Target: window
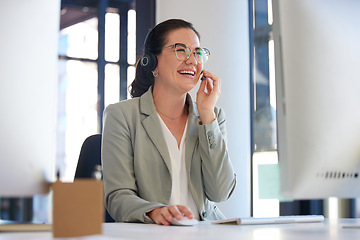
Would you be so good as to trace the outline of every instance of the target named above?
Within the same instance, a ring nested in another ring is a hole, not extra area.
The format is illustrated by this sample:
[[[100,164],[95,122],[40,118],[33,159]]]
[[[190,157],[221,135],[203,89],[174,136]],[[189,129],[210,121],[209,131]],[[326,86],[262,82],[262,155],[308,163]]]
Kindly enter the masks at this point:
[[[252,68],[253,92],[252,107],[253,111],[252,116],[252,127],[253,150],[252,165],[253,186],[252,205],[253,211],[252,215],[255,217],[272,217],[279,216],[279,200],[275,199],[263,199],[259,196],[258,169],[258,165],[269,164],[277,164],[276,127],[276,108],[275,87],[274,64],[274,45],[271,36],[272,12],[271,5],[271,0],[252,0],[248,3],[253,5],[252,20],[253,47],[252,50],[253,57]]]
[[[127,1],[109,1],[108,6],[89,5],[86,1],[62,1],[60,34],[59,35],[59,73],[58,108],[57,151],[56,167],[63,181],[73,181],[82,142],[89,136],[101,132],[102,115],[104,108],[108,105],[119,101],[128,98],[127,90],[128,82],[131,82],[134,76],[134,68],[136,56],[135,40],[136,14],[132,4]]]

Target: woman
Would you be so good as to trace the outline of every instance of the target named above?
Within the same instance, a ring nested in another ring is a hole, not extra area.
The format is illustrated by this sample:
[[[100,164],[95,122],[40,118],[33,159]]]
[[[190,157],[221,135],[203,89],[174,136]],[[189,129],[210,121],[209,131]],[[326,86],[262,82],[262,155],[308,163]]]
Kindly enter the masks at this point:
[[[179,220],[183,217],[205,220],[223,219],[224,217],[214,203],[228,199],[235,187],[236,179],[227,150],[224,112],[214,106],[220,95],[220,79],[210,72],[203,70],[203,65],[210,53],[208,50],[200,47],[200,36],[190,23],[176,18],[159,24],[150,31],[145,42],[144,56],[139,59],[136,68],[136,76],[131,86],[132,99],[124,101],[108,106],[104,113],[104,120],[102,154],[105,195],[105,204],[110,214],[116,221],[153,223],[168,225],[175,219]],[[193,102],[188,92],[196,86],[202,72],[203,76],[197,95],[197,105]]]

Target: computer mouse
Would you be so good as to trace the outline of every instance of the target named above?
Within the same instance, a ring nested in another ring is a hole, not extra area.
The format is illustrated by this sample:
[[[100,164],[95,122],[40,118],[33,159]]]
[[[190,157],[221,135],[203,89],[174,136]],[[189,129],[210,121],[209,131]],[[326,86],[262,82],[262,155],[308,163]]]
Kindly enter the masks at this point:
[[[177,220],[175,217],[174,219],[171,223],[172,225],[181,226],[192,226],[198,224],[198,220],[196,219],[190,219],[186,217],[184,217],[180,220]]]

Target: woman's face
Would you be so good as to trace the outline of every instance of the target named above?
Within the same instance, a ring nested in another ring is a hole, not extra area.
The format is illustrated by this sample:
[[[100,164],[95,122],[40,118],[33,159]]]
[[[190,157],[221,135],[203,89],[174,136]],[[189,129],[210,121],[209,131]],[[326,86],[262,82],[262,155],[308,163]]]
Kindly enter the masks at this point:
[[[203,68],[203,65],[197,62],[193,53],[196,48],[200,48],[199,38],[193,30],[185,28],[174,30],[168,33],[167,40],[165,46],[162,51],[160,55],[157,56],[158,60],[158,64],[156,69],[159,74],[155,81],[155,85],[161,84],[163,86],[169,91],[173,91],[173,93],[185,93],[189,91],[194,88],[198,81],[200,75]],[[166,47],[177,43],[184,44],[190,48],[192,52],[190,56],[187,60],[183,61],[178,59],[175,53],[175,47]]]

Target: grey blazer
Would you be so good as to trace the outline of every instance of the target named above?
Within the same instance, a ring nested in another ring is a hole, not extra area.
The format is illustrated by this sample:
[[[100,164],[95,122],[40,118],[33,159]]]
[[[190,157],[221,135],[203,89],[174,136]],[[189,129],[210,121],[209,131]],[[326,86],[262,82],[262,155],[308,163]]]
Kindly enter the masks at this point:
[[[153,222],[146,213],[158,207],[166,206],[170,198],[172,184],[171,179],[171,163],[170,158],[159,120],[153,101],[151,88],[140,97],[127,100],[108,106],[104,112],[104,122],[102,146],[102,158],[105,201],[105,205],[109,213],[116,221],[129,222]],[[224,113],[219,109],[215,109],[217,118],[213,123],[202,125],[199,119],[196,107],[189,94],[186,101],[189,106],[188,128],[186,138],[186,166],[189,188],[194,199],[202,220],[222,219],[224,217],[214,203],[228,199],[235,188],[236,179],[227,149],[225,121]]]

